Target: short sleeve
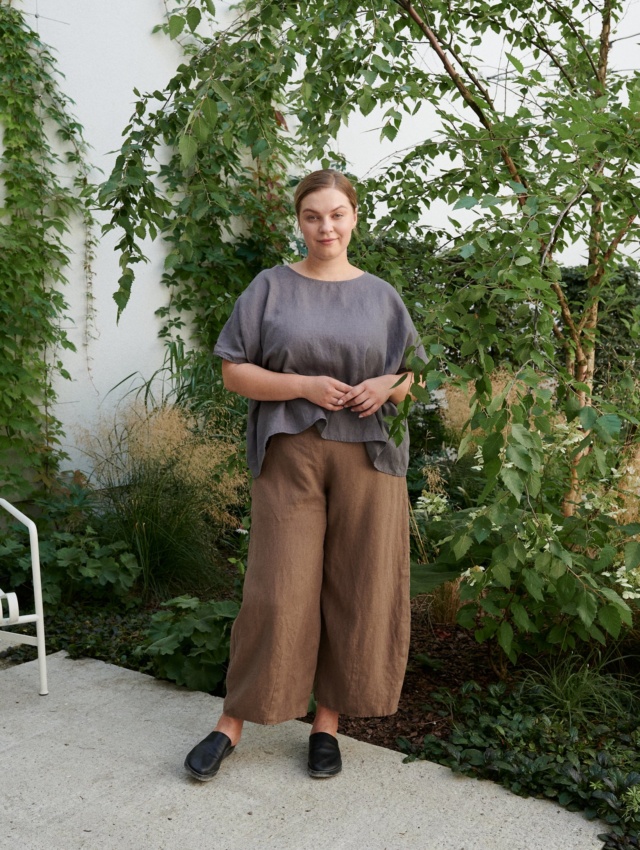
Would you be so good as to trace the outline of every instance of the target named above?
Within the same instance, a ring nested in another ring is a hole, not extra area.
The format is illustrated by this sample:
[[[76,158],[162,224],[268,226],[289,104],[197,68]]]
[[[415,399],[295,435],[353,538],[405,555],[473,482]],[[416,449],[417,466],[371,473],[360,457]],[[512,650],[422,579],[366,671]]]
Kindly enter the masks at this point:
[[[409,348],[414,348],[410,356],[411,358],[415,357],[420,358],[424,363],[428,359],[420,337],[410,317],[407,314],[408,324],[407,332],[405,336],[405,344],[400,367],[398,372],[403,372],[408,371],[407,358],[407,353]]]
[[[213,354],[233,363],[252,363],[261,366],[262,358],[261,332],[264,309],[267,293],[267,283],[262,277],[258,275],[236,301],[231,315],[224,326],[213,349]]]
[[[426,362],[426,354],[419,334],[413,322],[407,309],[398,295],[392,313],[392,321],[389,330],[387,373],[400,373],[408,371],[407,354],[409,348],[414,348],[411,357],[417,357]]]

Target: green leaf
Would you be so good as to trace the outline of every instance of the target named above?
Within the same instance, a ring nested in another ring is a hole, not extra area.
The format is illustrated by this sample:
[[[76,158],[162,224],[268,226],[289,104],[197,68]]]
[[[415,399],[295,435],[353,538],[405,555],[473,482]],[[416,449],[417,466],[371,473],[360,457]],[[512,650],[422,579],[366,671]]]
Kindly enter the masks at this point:
[[[514,265],[518,266],[522,266],[530,264],[532,261],[531,257],[525,256],[520,256],[515,259]]]
[[[595,423],[595,429],[599,436],[608,441],[612,438],[618,436],[622,426],[622,422],[620,418],[617,414],[606,414],[599,417]]]
[[[472,433],[469,432],[463,436],[458,447],[457,452],[458,457],[462,457],[467,451],[469,447],[473,442],[474,438]]]
[[[214,101],[207,97],[202,101],[201,109],[203,117],[209,127],[213,128],[216,124],[219,117],[219,113],[216,105]]]
[[[514,602],[510,607],[511,614],[515,623],[520,630],[524,632],[532,632],[537,631],[528,614],[525,608],[522,604]]]
[[[532,597],[538,601],[542,602],[544,599],[544,583],[542,578],[532,569],[525,569],[522,573],[525,586]]]
[[[477,542],[481,543],[491,535],[492,529],[492,524],[489,518],[481,515],[474,520],[472,528],[473,534]]]
[[[598,414],[591,405],[580,409],[579,416],[582,427],[586,430],[592,430],[598,418]]]
[[[626,568],[630,571],[636,569],[640,564],[640,542],[634,541],[630,541],[624,546],[625,564]]]
[[[531,449],[537,449],[539,444],[539,438],[526,427],[520,423],[514,423],[511,430],[511,439],[522,445]]]
[[[385,59],[379,55],[375,53],[371,55],[371,64],[380,72],[388,75],[393,73],[393,69],[389,63]]]
[[[520,74],[524,73],[524,68],[523,63],[510,53],[506,52],[504,53],[509,61]]]
[[[511,445],[507,447],[507,459],[519,469],[529,473],[533,471],[532,461],[526,449],[520,446]]]
[[[211,82],[211,86],[216,94],[218,94],[221,99],[231,105],[233,102],[233,96],[231,92],[228,88],[222,81],[218,80],[214,80]]]
[[[195,138],[191,135],[184,134],[180,138],[178,147],[181,158],[182,164],[184,168],[188,167],[195,159],[198,149],[198,144]]]
[[[496,581],[508,589],[511,585],[512,581],[510,569],[505,562],[501,561],[491,565],[491,575]]]
[[[263,153],[269,150],[269,146],[268,142],[264,139],[259,139],[251,148],[251,153],[253,158],[256,159]]]
[[[473,629],[476,624],[475,619],[478,612],[477,605],[472,603],[468,603],[461,606],[458,611],[456,616],[456,620],[458,624],[467,629]]]
[[[512,626],[507,621],[503,621],[500,625],[497,631],[498,642],[507,656],[511,656],[512,646],[514,634]]]
[[[399,129],[397,125],[391,123],[387,123],[382,129],[381,134],[381,138],[386,138],[390,140],[390,141],[394,141],[397,136]]]
[[[473,543],[473,539],[469,536],[465,534],[466,535],[461,536],[457,541],[453,543],[452,547],[454,554],[457,559],[461,559],[466,553],[469,549]]]
[[[615,638],[618,638],[621,630],[622,622],[620,612],[617,606],[610,604],[599,608],[597,617],[599,622],[606,631]]]
[[[597,613],[597,600],[594,594],[583,588],[579,593],[576,607],[579,617],[587,628],[593,623]]]
[[[221,600],[213,602],[212,609],[216,616],[228,619],[235,619],[239,611],[239,607],[238,603],[232,600]]]
[[[201,144],[205,142],[210,138],[210,128],[204,118],[198,117],[193,121],[193,134]]]
[[[443,373],[434,370],[427,373],[426,380],[426,387],[429,392],[431,392],[436,389],[442,385],[446,379],[446,377]]]
[[[516,470],[503,468],[500,472],[500,476],[508,490],[520,501],[524,490],[524,485],[522,479]]]
[[[459,198],[454,205],[453,210],[462,209],[469,209],[475,206],[479,203],[478,199],[471,195],[467,195]]]
[[[179,15],[172,15],[169,19],[169,34],[171,39],[177,38],[182,32],[184,28],[186,21],[184,17]]]
[[[376,102],[374,98],[368,90],[360,96],[358,100],[358,104],[363,115],[366,116],[370,114],[376,106]]]
[[[463,568],[462,566],[458,569],[452,568],[450,564],[446,565],[438,564],[420,564],[413,562],[411,563],[410,584],[410,593],[412,598],[421,595],[431,592],[446,582],[455,580],[459,578]]]
[[[501,432],[497,431],[489,434],[482,444],[482,451],[484,462],[487,463],[492,460],[499,457],[502,448],[504,444],[504,440]]]
[[[189,27],[192,32],[194,32],[200,23],[202,17],[201,12],[199,8],[195,6],[192,6],[187,9],[186,16],[186,20]]]

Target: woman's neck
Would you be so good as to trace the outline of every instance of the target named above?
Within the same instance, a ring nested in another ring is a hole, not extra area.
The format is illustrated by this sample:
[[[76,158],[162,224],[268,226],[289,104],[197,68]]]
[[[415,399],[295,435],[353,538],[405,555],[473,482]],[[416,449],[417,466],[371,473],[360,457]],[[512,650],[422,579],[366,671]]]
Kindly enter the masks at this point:
[[[360,269],[350,263],[346,256],[335,260],[319,261],[312,257],[307,257],[300,261],[290,264],[291,268],[303,275],[307,277],[319,280],[335,281],[351,279],[358,276],[362,273]]]

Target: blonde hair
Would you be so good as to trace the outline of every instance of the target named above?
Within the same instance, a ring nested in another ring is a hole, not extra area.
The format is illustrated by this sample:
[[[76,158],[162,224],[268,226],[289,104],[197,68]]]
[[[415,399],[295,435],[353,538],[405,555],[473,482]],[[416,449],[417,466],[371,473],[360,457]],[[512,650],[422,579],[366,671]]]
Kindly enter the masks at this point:
[[[357,197],[355,189],[349,179],[342,173],[334,169],[323,169],[312,172],[304,177],[297,186],[294,195],[294,201],[296,216],[299,217],[302,202],[305,197],[313,192],[326,188],[335,188],[345,195],[353,208],[354,213],[357,209]]]

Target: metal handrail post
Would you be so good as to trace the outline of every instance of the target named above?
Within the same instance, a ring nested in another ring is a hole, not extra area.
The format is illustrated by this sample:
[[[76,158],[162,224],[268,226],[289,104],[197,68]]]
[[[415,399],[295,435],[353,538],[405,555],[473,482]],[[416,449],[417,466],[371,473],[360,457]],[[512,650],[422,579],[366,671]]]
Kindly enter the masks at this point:
[[[36,628],[36,642],[39,668],[40,684],[40,695],[48,695],[44,621],[38,536],[36,524],[5,499],[0,498],[0,505],[19,521],[27,527],[29,531],[31,557],[35,607],[35,616],[30,615],[20,616],[13,623],[35,622]],[[32,644],[34,638],[26,639],[30,636],[16,635],[17,642]]]

